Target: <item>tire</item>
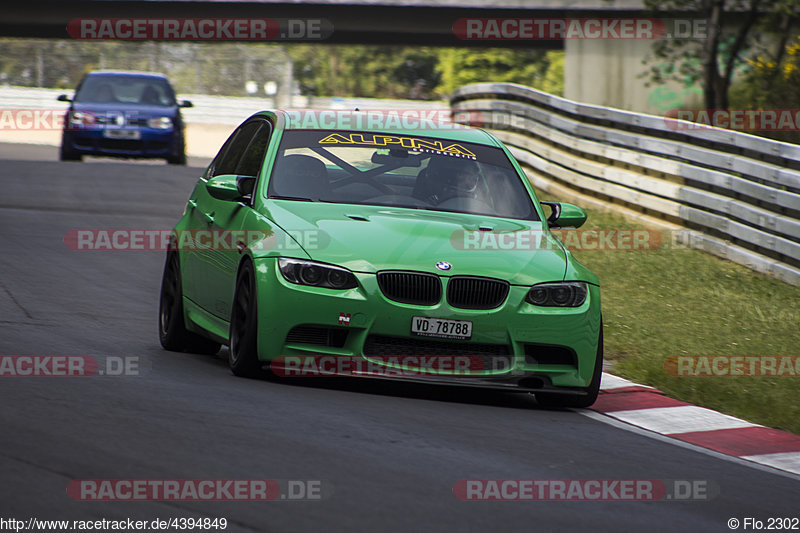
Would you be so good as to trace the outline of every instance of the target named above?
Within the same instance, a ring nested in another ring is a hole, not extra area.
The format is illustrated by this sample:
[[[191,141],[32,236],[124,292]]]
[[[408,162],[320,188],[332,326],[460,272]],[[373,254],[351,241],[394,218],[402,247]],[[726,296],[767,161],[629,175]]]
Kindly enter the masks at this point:
[[[229,340],[230,338],[229,365],[234,375],[241,377],[257,378],[266,376],[268,373],[262,370],[262,362],[258,360],[257,343],[257,310],[255,276],[252,263],[245,260],[240,270],[237,279],[231,314]]]
[[[189,331],[185,328],[182,292],[182,285],[178,255],[175,251],[167,254],[160,293],[159,316],[159,337],[162,347],[167,350],[181,352],[187,352],[213,355],[217,353],[221,347],[220,343],[211,340]]]
[[[180,141],[175,143],[176,145],[174,152],[166,158],[166,162],[171,165],[178,165],[185,166],[187,163],[187,158],[185,152],[185,141],[181,137]]]
[[[171,165],[178,165],[185,166],[187,163],[187,159],[185,153],[174,156],[171,156],[166,159],[167,163]]]
[[[551,393],[535,393],[535,397],[539,405],[543,407],[550,408],[562,407],[567,408],[585,408],[590,406],[595,403],[599,392],[602,373],[603,359],[603,327],[601,320],[597,354],[593,374],[589,386],[585,389],[586,395],[575,396],[567,394]]]
[[[76,152],[65,147],[65,142],[62,141],[62,144],[59,153],[59,159],[62,161],[82,161],[82,155]]]

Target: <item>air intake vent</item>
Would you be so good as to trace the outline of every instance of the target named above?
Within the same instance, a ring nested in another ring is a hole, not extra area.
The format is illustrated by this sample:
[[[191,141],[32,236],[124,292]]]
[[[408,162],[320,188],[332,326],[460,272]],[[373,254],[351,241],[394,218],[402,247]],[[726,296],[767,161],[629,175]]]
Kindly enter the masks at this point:
[[[343,347],[347,338],[348,331],[343,328],[330,328],[307,325],[296,326],[290,330],[285,339],[286,343],[308,344],[339,348]]]
[[[509,282],[495,279],[475,277],[452,277],[448,283],[447,290],[447,300],[450,305],[457,308],[470,309],[493,309],[499,307],[505,301],[509,291]]]
[[[386,271],[377,273],[377,278],[380,289],[387,298],[402,303],[427,306],[434,306],[441,300],[442,292],[441,282],[438,276],[432,274],[394,271]]]
[[[472,363],[479,363],[478,365],[470,364],[470,369],[488,371],[503,371],[511,368],[513,359],[509,346],[505,345],[480,343],[435,341],[424,339],[403,338],[378,335],[368,335],[363,350],[365,356],[396,356],[400,357],[417,356],[440,356],[453,357],[462,356],[469,357]]]
[[[577,356],[573,349],[564,346],[548,345],[525,344],[524,346],[526,363],[536,365],[568,365],[577,368]]]

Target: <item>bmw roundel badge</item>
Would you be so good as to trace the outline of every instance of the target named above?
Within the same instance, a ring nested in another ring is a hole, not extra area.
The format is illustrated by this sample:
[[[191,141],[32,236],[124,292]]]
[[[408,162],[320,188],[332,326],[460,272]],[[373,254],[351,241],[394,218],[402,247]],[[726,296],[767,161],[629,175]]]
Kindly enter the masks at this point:
[[[436,268],[443,271],[447,271],[451,269],[452,265],[448,262],[444,261],[441,261],[436,263]]]

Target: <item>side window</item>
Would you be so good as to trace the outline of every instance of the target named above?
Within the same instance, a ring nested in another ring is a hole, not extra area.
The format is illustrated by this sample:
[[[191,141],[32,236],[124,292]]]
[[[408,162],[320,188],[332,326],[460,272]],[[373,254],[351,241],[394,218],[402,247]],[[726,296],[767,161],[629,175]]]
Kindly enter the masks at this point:
[[[255,134],[240,160],[234,173],[238,175],[251,176],[257,177],[261,168],[267,148],[272,128],[268,122],[262,122],[260,128]]]
[[[227,148],[219,161],[215,165],[213,175],[231,174],[235,174],[239,161],[257,130],[261,126],[261,121],[252,121],[241,126],[236,134],[228,144]]]
[[[223,145],[222,147],[212,161],[204,177],[209,178],[220,174],[217,170],[224,157],[231,145],[235,142],[236,138],[241,130],[241,127],[232,133]]]

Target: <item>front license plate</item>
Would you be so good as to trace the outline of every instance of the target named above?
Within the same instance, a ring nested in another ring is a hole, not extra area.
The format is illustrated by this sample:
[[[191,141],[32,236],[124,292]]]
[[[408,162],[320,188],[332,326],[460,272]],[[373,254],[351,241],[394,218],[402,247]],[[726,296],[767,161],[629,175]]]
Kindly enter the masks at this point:
[[[103,133],[106,138],[136,140],[140,139],[140,130],[113,129],[105,129]]]
[[[455,320],[416,316],[412,317],[411,334],[423,336],[466,340],[471,338],[473,325],[471,321]]]

